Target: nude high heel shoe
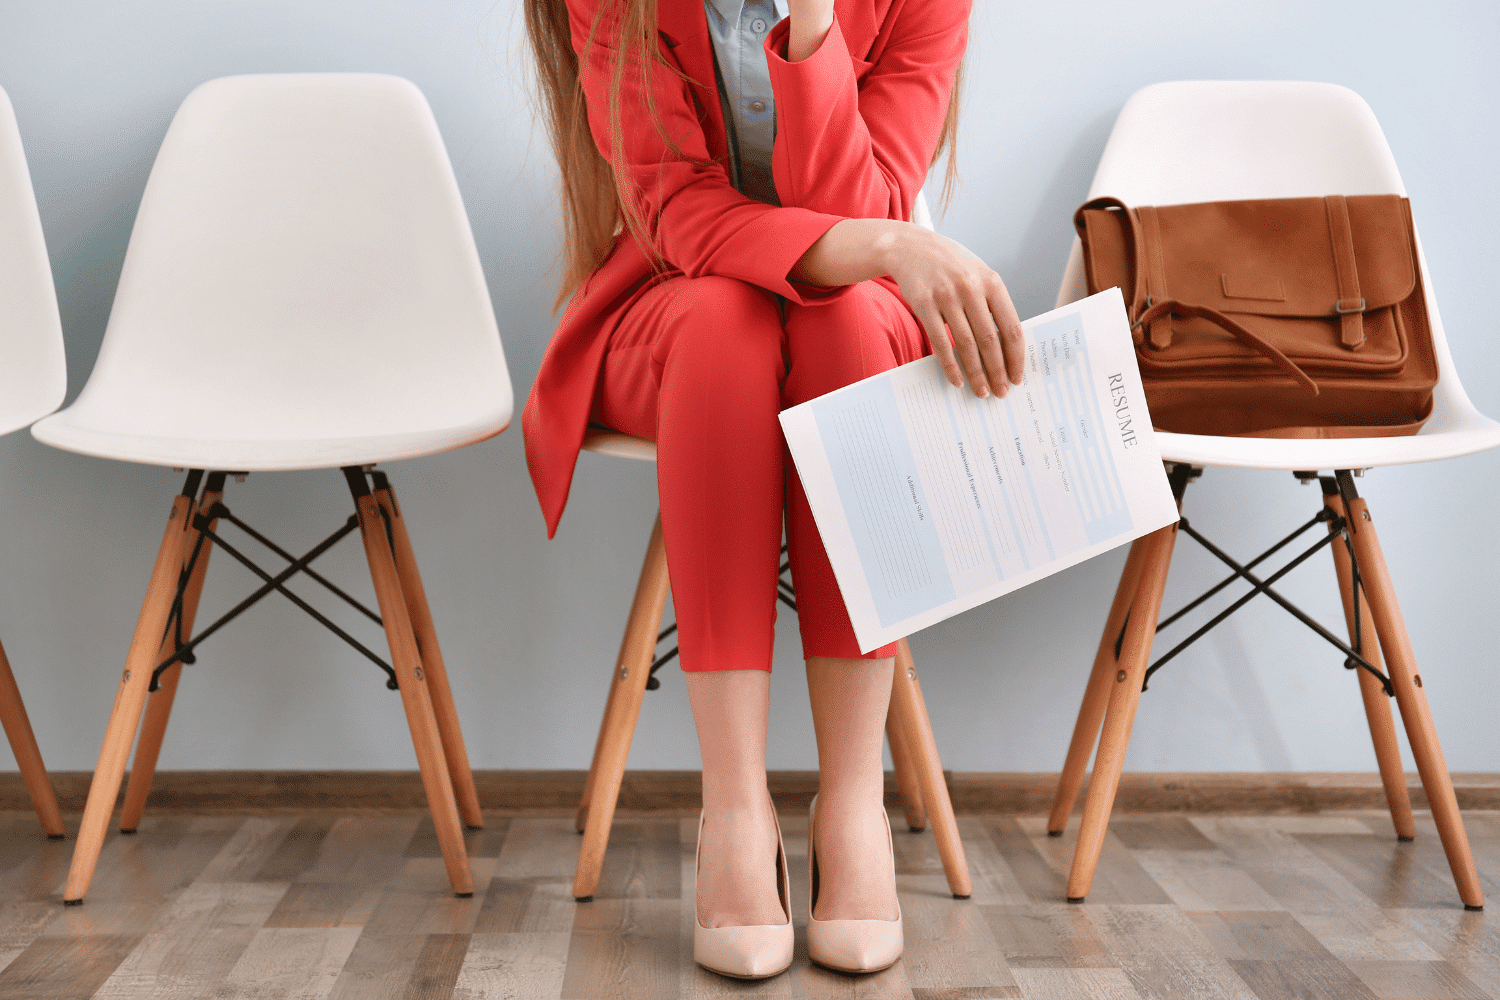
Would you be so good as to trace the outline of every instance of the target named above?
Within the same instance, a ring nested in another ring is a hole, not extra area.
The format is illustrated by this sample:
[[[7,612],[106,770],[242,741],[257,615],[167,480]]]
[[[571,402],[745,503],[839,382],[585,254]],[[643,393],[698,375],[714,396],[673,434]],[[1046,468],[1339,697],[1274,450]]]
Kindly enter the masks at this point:
[[[697,963],[712,972],[738,979],[759,979],[771,977],[785,971],[792,963],[794,938],[789,901],[789,881],[783,843],[778,819],[776,825],[778,842],[777,861],[778,893],[786,919],[784,924],[734,926],[707,928],[699,923],[694,902],[694,958]],[[695,880],[701,851],[703,815],[700,811],[698,848],[695,852]]]
[[[902,955],[904,948],[904,933],[899,901],[897,905],[898,915],[895,920],[869,919],[848,919],[818,920],[813,915],[819,884],[819,876],[815,853],[815,840],[817,799],[815,795],[810,807],[808,828],[809,894],[807,941],[809,958],[818,964],[840,972],[861,973],[880,971],[894,964]],[[886,814],[886,825],[894,875],[894,853],[890,835],[889,818]]]

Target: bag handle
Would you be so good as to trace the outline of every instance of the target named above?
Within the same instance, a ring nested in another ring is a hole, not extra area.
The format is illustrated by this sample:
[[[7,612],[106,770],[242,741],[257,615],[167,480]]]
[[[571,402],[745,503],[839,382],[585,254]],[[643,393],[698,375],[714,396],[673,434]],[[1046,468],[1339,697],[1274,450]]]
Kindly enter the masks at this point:
[[[1320,394],[1317,385],[1304,371],[1276,347],[1225,314],[1210,307],[1187,303],[1172,299],[1153,300],[1146,292],[1144,241],[1136,215],[1120,199],[1106,196],[1091,200],[1079,208],[1074,217],[1075,227],[1081,235],[1084,230],[1084,212],[1091,210],[1117,210],[1123,213],[1131,246],[1128,253],[1133,265],[1133,276],[1130,312],[1132,319],[1131,330],[1138,348],[1146,338],[1138,331],[1172,314],[1206,319],[1263,356],[1314,396]]]
[[[1169,314],[1206,319],[1230,334],[1268,359],[1279,369],[1316,397],[1319,393],[1317,385],[1305,372],[1277,348],[1235,320],[1220,311],[1210,307],[1181,302],[1174,299],[1165,299],[1155,303],[1141,314],[1132,328],[1148,325],[1155,320]]]

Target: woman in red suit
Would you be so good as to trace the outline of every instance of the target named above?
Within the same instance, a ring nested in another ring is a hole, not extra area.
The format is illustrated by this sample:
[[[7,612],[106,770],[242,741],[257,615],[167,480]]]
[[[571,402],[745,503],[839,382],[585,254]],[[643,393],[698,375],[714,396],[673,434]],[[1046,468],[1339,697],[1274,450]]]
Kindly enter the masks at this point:
[[[591,422],[656,441],[662,522],[684,669],[702,750],[704,814],[700,830],[695,958],[713,970],[746,978],[774,974],[791,962],[791,930],[776,819],[766,788],[764,761],[780,543],[784,513],[821,773],[814,840],[817,880],[808,931],[811,959],[847,971],[873,971],[900,957],[901,931],[883,797],[882,744],[895,646],[861,655],[777,421],[777,411],[934,351],[953,384],[1002,395],[1021,375],[1019,322],[999,277],[963,246],[908,222],[925,177],[955,127],[955,80],[967,39],[969,0],[527,0],[527,17],[563,189],[567,268],[558,301],[572,294],[523,413],[528,462],[551,534],[557,528],[586,426]]]

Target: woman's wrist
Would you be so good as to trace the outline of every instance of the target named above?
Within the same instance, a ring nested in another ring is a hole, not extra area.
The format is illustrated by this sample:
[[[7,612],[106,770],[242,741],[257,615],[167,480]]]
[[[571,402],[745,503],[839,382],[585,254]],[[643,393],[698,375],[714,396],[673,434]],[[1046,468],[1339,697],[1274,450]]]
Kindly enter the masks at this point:
[[[796,281],[830,287],[838,287],[889,275],[907,240],[912,224],[895,220],[873,219],[845,219],[836,223],[806,251],[791,270],[790,277]]]
[[[894,220],[865,220],[876,224],[873,228],[873,237],[870,241],[868,253],[870,268],[874,270],[872,277],[884,277],[892,274],[903,248],[907,246],[912,235],[913,224]]]

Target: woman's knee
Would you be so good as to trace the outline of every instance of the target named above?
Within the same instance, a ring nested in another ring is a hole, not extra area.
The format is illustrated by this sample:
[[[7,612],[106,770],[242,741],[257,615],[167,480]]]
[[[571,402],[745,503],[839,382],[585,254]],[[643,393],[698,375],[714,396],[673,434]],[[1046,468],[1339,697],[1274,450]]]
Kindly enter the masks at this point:
[[[674,292],[672,305],[666,316],[668,337],[663,337],[656,360],[661,365],[685,363],[696,369],[729,374],[768,367],[774,370],[784,367],[782,318],[778,302],[772,292],[739,280],[716,275],[672,280],[680,285]]]
[[[789,406],[921,357],[925,350],[920,328],[898,296],[880,283],[867,281],[846,287],[831,296],[801,305],[789,305],[786,323],[787,350],[790,364],[786,392]]]

